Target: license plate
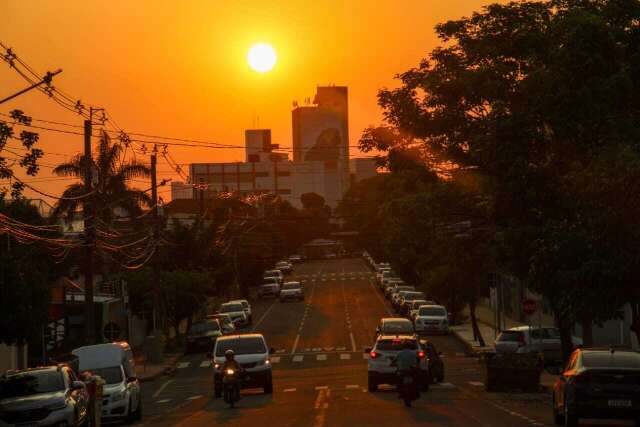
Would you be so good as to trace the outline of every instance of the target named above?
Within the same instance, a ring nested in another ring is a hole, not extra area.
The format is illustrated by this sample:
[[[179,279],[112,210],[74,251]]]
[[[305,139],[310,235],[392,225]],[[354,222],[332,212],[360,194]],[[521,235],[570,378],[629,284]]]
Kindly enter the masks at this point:
[[[632,406],[632,402],[631,400],[611,399],[612,400],[608,400],[608,406],[611,407],[630,407]]]

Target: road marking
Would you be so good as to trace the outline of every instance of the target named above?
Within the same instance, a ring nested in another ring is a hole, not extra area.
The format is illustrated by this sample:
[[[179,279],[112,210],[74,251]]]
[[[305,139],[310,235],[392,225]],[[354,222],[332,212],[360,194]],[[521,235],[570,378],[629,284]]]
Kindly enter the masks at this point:
[[[350,360],[351,358],[351,354],[347,353],[344,353],[340,355],[340,359],[343,360]]]
[[[207,368],[211,366],[211,362],[210,360],[206,360],[202,362],[201,361],[200,367],[203,368]]]
[[[280,363],[281,359],[279,356],[272,356],[274,357],[270,357],[270,363],[273,364]]]
[[[252,329],[252,332],[255,332],[258,327],[266,317],[275,305],[278,300],[279,299],[275,299],[274,301],[260,318],[254,325]]]
[[[349,389],[347,390],[353,389],[357,389],[360,387],[357,385],[346,385],[345,389]]]
[[[297,355],[293,357],[292,361],[295,362],[302,362],[304,358],[304,356],[302,355]]]
[[[190,362],[181,362],[177,364],[176,368],[179,369],[183,369],[187,368],[190,364]]]
[[[325,354],[319,354],[316,359],[319,361],[323,361],[327,360],[327,355]]]
[[[367,353],[363,353],[363,359],[368,360],[370,357],[371,356]]]
[[[299,341],[300,335],[301,334],[297,334],[295,340],[290,354],[292,355],[295,354],[295,351],[297,347]]]
[[[286,388],[288,389],[284,389],[283,392],[287,393],[292,392],[294,392],[298,389],[294,388]]]
[[[451,383],[447,383],[445,382],[443,383],[438,383],[439,385],[437,386],[444,388],[452,388],[456,387]]]
[[[322,348],[313,348],[312,351],[314,352],[318,352],[322,351]]]
[[[305,347],[304,352],[308,353],[311,352],[311,349],[309,348],[306,348]]]
[[[154,403],[159,404],[168,403],[172,401],[172,399],[161,399],[163,400],[159,400]]]
[[[480,387],[484,386],[484,383],[482,382],[474,381],[470,381],[467,383],[473,386],[477,386]]]
[[[315,389],[316,391],[327,390],[328,388],[328,386],[316,386]]]
[[[349,333],[352,347],[352,351],[355,352],[356,352],[356,346],[355,339],[353,333]]]
[[[173,379],[170,379],[161,385],[158,389],[152,396],[154,399],[159,396],[166,387],[173,382]]]
[[[195,400],[199,399],[203,397],[202,395],[195,395],[197,396],[193,396],[186,399],[187,400],[192,401],[190,400]]]
[[[282,354],[286,353],[286,349],[277,349],[276,352],[276,354]]]

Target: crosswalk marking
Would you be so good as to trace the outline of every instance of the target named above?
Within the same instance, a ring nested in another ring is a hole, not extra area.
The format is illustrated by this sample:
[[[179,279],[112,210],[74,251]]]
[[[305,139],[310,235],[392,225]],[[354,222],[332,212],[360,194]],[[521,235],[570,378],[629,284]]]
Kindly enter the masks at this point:
[[[211,366],[211,362],[210,360],[207,360],[203,361],[200,365],[201,368],[207,368]]]
[[[357,389],[360,387],[357,385],[346,385],[346,387],[345,388],[349,390],[352,389]]]
[[[341,354],[340,355],[340,359],[343,360],[350,360],[351,358],[351,354],[345,353]]]
[[[294,362],[302,362],[304,358],[304,356],[302,355],[297,355],[292,358],[293,363]]]
[[[469,381],[468,383],[473,386],[477,386],[480,387],[484,386],[484,383],[483,382],[473,381]]]
[[[294,392],[298,389],[294,388],[286,388],[288,389],[284,389],[283,392],[287,393],[290,392]]]
[[[327,355],[325,354],[321,354],[317,355],[317,360],[319,361],[323,361],[327,360]]]
[[[444,382],[442,383],[435,384],[433,385],[437,387],[448,388],[453,388],[455,387],[452,383],[448,383]]]
[[[270,357],[270,363],[274,364],[279,363],[280,363],[281,358],[278,356],[274,356]]]
[[[187,368],[190,364],[189,362],[181,362],[176,365],[177,370],[178,369],[183,369]]]
[[[154,403],[160,404],[167,403],[168,403],[172,401],[172,399],[161,399],[163,400],[159,400]]]

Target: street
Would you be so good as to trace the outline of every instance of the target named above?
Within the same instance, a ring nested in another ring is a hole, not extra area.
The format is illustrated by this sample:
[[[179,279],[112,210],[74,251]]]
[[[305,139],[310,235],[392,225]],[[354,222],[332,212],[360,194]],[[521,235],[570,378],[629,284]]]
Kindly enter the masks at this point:
[[[465,356],[463,347],[454,336],[429,336],[443,356],[445,363],[445,382],[433,385],[411,408],[405,408],[397,397],[395,389],[382,386],[379,392],[367,393],[367,375],[365,347],[371,346],[378,319],[391,313],[383,297],[375,286],[373,273],[361,259],[339,259],[308,262],[296,265],[295,272],[286,280],[301,280],[305,287],[305,301],[281,303],[271,299],[253,303],[254,324],[249,330],[264,334],[269,346],[277,351],[271,358],[274,371],[274,395],[264,395],[261,390],[244,390],[237,408],[231,409],[220,399],[213,399],[212,368],[205,354],[190,354],[181,359],[175,375],[144,384],[144,424],[161,426],[260,425],[289,426],[342,426],[367,425],[412,426],[417,423],[435,426],[530,426],[551,425],[550,396],[546,394],[518,394],[486,393],[483,388],[481,367],[475,358]]]

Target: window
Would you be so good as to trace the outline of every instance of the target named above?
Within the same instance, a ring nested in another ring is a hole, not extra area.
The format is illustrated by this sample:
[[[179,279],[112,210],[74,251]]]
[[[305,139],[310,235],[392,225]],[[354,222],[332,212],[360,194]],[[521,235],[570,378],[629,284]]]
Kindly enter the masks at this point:
[[[447,314],[445,309],[441,307],[421,307],[419,311],[419,315],[422,316],[446,316]]]
[[[193,324],[191,328],[191,334],[200,334],[212,331],[220,331],[220,326],[218,322],[214,320],[211,320],[206,322],[198,322]]]
[[[291,194],[291,190],[289,189],[279,189],[277,193],[280,194],[290,195]]]
[[[497,340],[499,342],[524,342],[524,333],[520,331],[503,331],[499,336]]]
[[[242,304],[237,303],[239,304],[225,304],[221,305],[220,312],[223,313],[228,313],[239,312],[243,311],[243,309]]]
[[[532,341],[533,340],[540,340],[545,339],[548,337],[545,330],[546,329],[532,328],[530,333]]]
[[[99,376],[108,384],[117,384],[123,382],[123,376],[122,369],[119,365],[115,367],[111,367],[98,369],[87,369],[95,375]]]
[[[386,339],[384,340],[378,340],[375,348],[379,351],[400,351],[405,348],[406,344],[410,344],[410,349],[417,350],[417,344],[416,340],[390,339]]]
[[[414,334],[413,326],[410,321],[406,322],[385,322],[383,326],[383,333],[388,334],[394,335],[405,334]]]
[[[245,338],[222,340],[218,340],[216,347],[216,356],[220,357],[224,355],[227,350],[232,349],[236,355],[242,355],[263,353],[267,352],[263,339],[257,337],[253,338]]]
[[[8,376],[0,381],[0,399],[27,396],[43,393],[50,393],[64,390],[65,386],[64,380],[61,372],[56,370],[43,370],[41,371],[30,371]]]
[[[625,368],[640,369],[640,353],[620,351],[612,353],[609,351],[600,351],[596,352],[583,352],[583,366],[591,368]]]

